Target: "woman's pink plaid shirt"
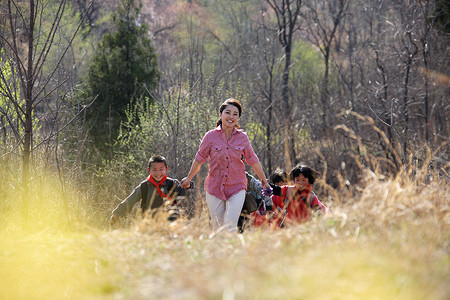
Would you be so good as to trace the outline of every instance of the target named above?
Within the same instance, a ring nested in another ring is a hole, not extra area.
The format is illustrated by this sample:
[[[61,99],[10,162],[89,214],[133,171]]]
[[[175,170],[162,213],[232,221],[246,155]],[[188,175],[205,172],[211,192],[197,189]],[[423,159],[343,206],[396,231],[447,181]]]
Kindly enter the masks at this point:
[[[208,193],[217,197],[223,200],[227,199],[238,192],[243,189],[247,190],[247,179],[245,173],[245,166],[242,157],[244,157],[248,166],[258,162],[259,160],[251,145],[247,134],[240,130],[234,128],[229,140],[227,141],[225,132],[219,127],[206,133],[202,140],[195,158],[198,162],[205,163],[209,156],[209,172],[205,182],[205,189]]]

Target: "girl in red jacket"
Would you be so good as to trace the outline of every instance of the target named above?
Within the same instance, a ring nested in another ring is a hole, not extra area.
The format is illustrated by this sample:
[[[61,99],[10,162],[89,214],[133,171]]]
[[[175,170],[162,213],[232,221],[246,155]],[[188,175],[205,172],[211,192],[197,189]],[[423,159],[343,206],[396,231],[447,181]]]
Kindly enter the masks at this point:
[[[278,196],[279,197],[272,197],[274,212],[279,211],[279,213],[275,223],[280,227],[287,223],[299,223],[309,220],[313,211],[329,214],[329,210],[320,202],[318,198],[312,190],[311,186],[320,174],[319,172],[308,166],[302,165],[297,165],[290,173],[289,177],[295,185],[273,186],[273,195]]]

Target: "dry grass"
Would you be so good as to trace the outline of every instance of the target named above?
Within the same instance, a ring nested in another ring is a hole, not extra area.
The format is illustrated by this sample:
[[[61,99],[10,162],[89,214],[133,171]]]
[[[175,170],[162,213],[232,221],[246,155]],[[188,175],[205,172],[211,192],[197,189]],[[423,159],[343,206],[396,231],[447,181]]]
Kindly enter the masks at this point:
[[[253,228],[240,235],[222,232],[212,233],[209,228],[206,212],[197,218],[168,223],[162,219],[149,219],[138,221],[131,226],[114,230],[104,230],[87,228],[68,231],[49,226],[26,232],[9,220],[0,232],[0,270],[2,277],[0,284],[0,299],[267,299],[448,299],[450,292],[449,282],[450,186],[447,182],[435,182],[425,186],[403,178],[381,180],[371,176],[359,195],[351,200],[328,202],[333,211],[332,217],[315,219],[308,223],[280,230]]]

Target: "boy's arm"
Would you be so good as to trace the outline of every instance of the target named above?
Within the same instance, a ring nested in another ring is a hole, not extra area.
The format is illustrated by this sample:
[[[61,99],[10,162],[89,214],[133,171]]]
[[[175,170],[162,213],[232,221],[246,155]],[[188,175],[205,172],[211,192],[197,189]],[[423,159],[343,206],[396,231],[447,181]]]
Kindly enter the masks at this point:
[[[269,184],[270,186],[273,190],[273,195],[278,196],[283,196],[282,193],[282,191],[281,186],[280,186],[273,184]]]
[[[113,219],[117,220],[117,218],[124,216],[129,213],[132,209],[135,203],[136,203],[142,199],[140,186],[139,184],[127,198],[117,205],[117,207],[113,210],[111,220],[113,223]]]

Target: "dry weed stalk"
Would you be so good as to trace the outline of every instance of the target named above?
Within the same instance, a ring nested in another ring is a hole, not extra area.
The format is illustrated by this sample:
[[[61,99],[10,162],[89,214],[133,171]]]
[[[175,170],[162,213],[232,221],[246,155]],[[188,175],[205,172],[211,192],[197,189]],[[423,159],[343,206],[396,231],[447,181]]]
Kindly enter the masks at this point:
[[[182,216],[178,219],[172,222],[168,221],[169,212],[160,211],[152,216],[148,214],[142,219],[135,222],[134,226],[138,232],[150,235],[158,234],[159,235],[163,235],[171,237],[176,237],[180,235],[190,235],[197,238],[209,231],[209,219],[206,211],[202,211],[196,216],[189,219],[184,216]]]

